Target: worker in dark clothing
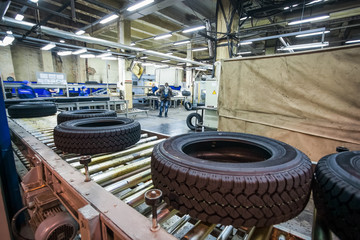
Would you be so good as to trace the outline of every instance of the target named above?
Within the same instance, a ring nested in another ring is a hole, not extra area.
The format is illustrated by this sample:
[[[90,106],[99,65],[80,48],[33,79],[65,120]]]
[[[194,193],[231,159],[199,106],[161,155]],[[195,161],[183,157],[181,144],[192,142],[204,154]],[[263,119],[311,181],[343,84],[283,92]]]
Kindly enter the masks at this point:
[[[18,97],[22,99],[25,99],[36,98],[36,94],[34,90],[30,85],[32,83],[26,80],[22,82],[22,86],[18,88]]]
[[[169,83],[165,83],[165,86],[160,88],[158,91],[160,95],[160,101],[161,99],[160,107],[160,111],[158,116],[161,117],[162,117],[162,113],[164,110],[164,106],[165,108],[165,117],[167,117],[168,109],[169,104],[171,96],[172,96],[172,91],[168,84]]]

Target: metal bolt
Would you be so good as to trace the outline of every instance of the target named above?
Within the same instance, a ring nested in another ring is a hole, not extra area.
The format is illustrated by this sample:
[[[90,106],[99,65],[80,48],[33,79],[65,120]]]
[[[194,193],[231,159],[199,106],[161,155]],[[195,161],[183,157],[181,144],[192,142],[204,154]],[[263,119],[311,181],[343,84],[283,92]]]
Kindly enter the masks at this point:
[[[91,180],[88,169],[88,165],[91,161],[91,156],[89,155],[85,155],[80,157],[79,162],[80,164],[84,165],[85,170],[85,174],[86,178],[85,177],[85,182],[87,182],[91,181]]]
[[[152,207],[152,222],[151,231],[158,231],[160,228],[157,221],[157,209],[158,205],[162,202],[162,191],[158,189],[152,189],[145,192],[145,203],[150,206]]]

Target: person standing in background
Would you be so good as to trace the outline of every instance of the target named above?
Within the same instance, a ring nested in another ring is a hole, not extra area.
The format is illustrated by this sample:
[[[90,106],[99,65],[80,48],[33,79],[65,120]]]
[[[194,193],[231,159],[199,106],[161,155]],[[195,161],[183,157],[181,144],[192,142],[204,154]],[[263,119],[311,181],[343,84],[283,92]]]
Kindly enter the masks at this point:
[[[151,90],[154,95],[156,95],[156,93],[158,89],[158,88],[154,82],[152,85],[152,89]],[[156,98],[155,105],[155,109],[158,109],[158,101]]]
[[[86,86],[82,86],[79,93],[79,96],[89,96],[89,93],[88,95]]]
[[[22,86],[18,88],[18,97],[22,99],[27,99],[36,98],[36,94],[34,90],[31,86],[31,82],[25,80],[22,82]]]
[[[172,91],[168,84],[169,83],[165,83],[165,86],[160,88],[160,89],[156,91],[159,92],[160,96],[160,101],[161,99],[160,106],[160,111],[158,116],[161,117],[162,117],[162,113],[164,110],[164,106],[165,108],[165,117],[167,117],[168,109],[169,104],[171,96],[172,96]]]

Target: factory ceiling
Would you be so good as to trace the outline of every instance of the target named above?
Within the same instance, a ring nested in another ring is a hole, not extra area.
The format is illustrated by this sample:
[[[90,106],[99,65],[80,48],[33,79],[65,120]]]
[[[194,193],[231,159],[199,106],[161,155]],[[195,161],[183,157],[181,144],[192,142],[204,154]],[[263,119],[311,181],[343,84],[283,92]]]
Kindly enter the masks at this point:
[[[187,51],[204,48],[206,50],[193,52],[195,61],[208,61],[212,63],[216,54],[214,46],[227,49],[229,57],[251,56],[293,51],[290,47],[288,51],[284,47],[302,44],[321,43],[327,42],[330,47],[343,45],[350,40],[360,39],[360,1],[354,0],[294,0],[288,1],[276,0],[154,0],[148,5],[131,12],[126,9],[141,1],[105,0],[38,0],[27,0],[14,0],[10,1],[1,1],[0,12],[5,18],[16,18],[18,14],[24,16],[21,22],[29,22],[36,24],[29,29],[12,25],[3,20],[0,25],[0,30],[3,35],[10,30],[16,37],[16,41],[12,44],[26,44],[41,48],[47,40],[57,43],[63,38],[42,31],[41,26],[73,33],[84,29],[84,35],[119,43],[119,26],[118,19],[126,19],[125,25],[130,26],[130,30],[132,47],[142,49],[137,51],[130,48],[122,51],[114,46],[109,46],[81,41],[77,39],[66,39],[62,45],[58,43],[52,51],[59,51],[68,48],[72,45],[96,49],[105,50],[109,47],[120,56],[130,58],[146,55],[140,51],[144,49],[167,54],[171,53],[175,57],[186,58]],[[307,19],[321,16],[320,20],[307,22],[300,24],[293,24],[294,21]],[[207,28],[187,33],[182,31],[194,27],[207,25]],[[216,21],[217,17],[226,23],[226,27],[220,31]],[[297,33],[311,30],[312,36],[296,37]],[[114,14],[116,19],[104,24],[99,22]],[[191,41],[191,44],[173,45],[183,41]],[[171,37],[160,39],[155,38],[171,33]],[[164,60],[165,56],[155,56],[154,60]],[[317,29],[323,33],[316,35]],[[172,64],[178,63],[172,58]],[[37,41],[38,38],[45,41]],[[130,42],[124,43],[130,46]]]

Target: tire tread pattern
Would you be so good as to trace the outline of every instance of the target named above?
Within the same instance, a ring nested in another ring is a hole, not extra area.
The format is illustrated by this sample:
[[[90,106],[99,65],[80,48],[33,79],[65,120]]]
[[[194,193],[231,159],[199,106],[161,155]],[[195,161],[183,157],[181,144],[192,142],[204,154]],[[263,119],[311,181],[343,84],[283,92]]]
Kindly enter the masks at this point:
[[[117,115],[115,111],[105,110],[96,110],[97,112],[92,113],[76,114],[74,113],[78,113],[82,111],[86,111],[88,112],[92,110],[76,110],[74,111],[68,111],[62,112],[57,115],[57,124],[60,124],[67,121],[78,119],[88,118],[97,117],[116,117]]]

